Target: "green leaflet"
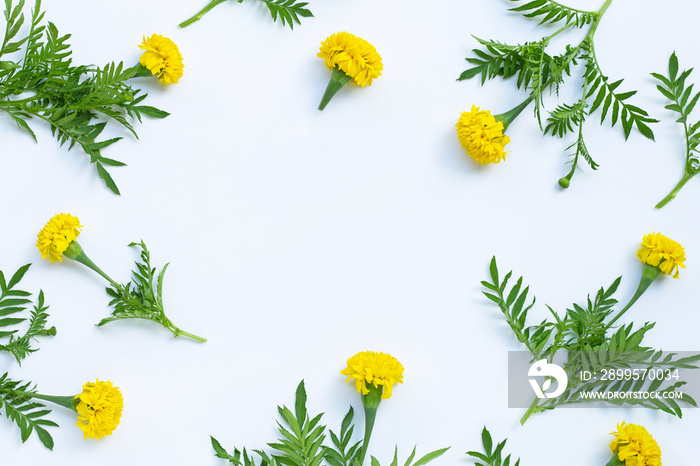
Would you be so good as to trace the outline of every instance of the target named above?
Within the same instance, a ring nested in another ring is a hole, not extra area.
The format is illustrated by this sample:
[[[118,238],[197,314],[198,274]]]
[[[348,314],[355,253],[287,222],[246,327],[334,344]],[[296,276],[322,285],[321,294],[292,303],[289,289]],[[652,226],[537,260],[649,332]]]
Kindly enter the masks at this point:
[[[544,134],[550,133],[561,138],[574,132],[576,139],[568,145],[571,169],[559,182],[561,187],[567,188],[580,162],[584,161],[594,170],[599,167],[587,149],[583,136],[583,126],[587,116],[599,111],[601,124],[607,121],[613,127],[619,124],[626,139],[630,136],[633,126],[645,137],[654,140],[654,135],[649,125],[658,121],[650,117],[646,111],[628,102],[637,91],[618,91],[623,79],[612,82],[602,71],[595,53],[594,35],[598,25],[612,0],[607,0],[598,11],[587,11],[571,8],[551,0],[533,0],[511,9],[526,17],[539,20],[541,24],[555,24],[561,28],[540,40],[519,45],[511,45],[492,40],[476,39],[483,48],[473,50],[475,57],[465,58],[472,67],[461,74],[458,80],[470,79],[479,76],[483,85],[488,80],[500,77],[504,79],[514,78],[516,88],[526,91],[535,102],[534,113]],[[546,97],[559,96],[559,89],[576,68],[582,69],[583,82],[580,97],[575,103],[562,103],[549,113],[544,125],[542,115],[543,101]],[[580,43],[567,45],[563,53],[554,56],[546,53],[550,40],[568,29],[588,27],[588,32]]]
[[[326,436],[326,426],[319,424],[323,413],[312,418],[308,415],[306,407],[306,393],[303,379],[296,389],[294,413],[285,406],[277,407],[282,422],[277,422],[280,436],[277,442],[268,443],[268,447],[272,448],[275,453],[268,453],[259,449],[253,450],[260,459],[260,466],[320,466],[324,459],[331,466],[357,466],[362,442],[356,442],[350,446],[354,428],[353,421],[354,412],[351,407],[342,422],[339,436],[329,430],[333,446],[322,446]],[[217,457],[227,460],[236,466],[256,466],[254,459],[245,449],[234,448],[233,453],[228,453],[215,438],[211,437],[212,446]],[[414,461],[415,455],[415,447],[403,466],[422,466],[442,455],[449,447],[431,452]],[[398,453],[397,448],[390,466],[398,466]],[[379,466],[378,460],[372,456],[371,461],[372,466]]]
[[[325,452],[322,443],[325,438],[325,426],[319,423],[323,414],[316,415],[312,420],[307,413],[306,406],[306,393],[303,379],[298,386],[296,392],[294,413],[285,406],[277,406],[282,422],[277,422],[280,435],[279,441],[267,444],[277,453],[271,455],[261,450],[253,450],[261,459],[261,465],[314,466],[320,465]],[[214,437],[210,437],[217,457],[225,459],[237,466],[256,466],[253,458],[249,456],[245,448],[241,451],[236,448],[231,456]]]
[[[135,269],[132,273],[134,279],[129,283],[123,285],[112,282],[111,286],[106,288],[106,292],[112,299],[109,304],[113,309],[111,316],[100,321],[97,325],[101,326],[119,320],[136,318],[148,320],[158,323],[173,333],[174,337],[185,336],[206,343],[206,339],[187,332],[175,326],[165,313],[162,293],[163,279],[169,263],[164,266],[156,275],[156,268],[152,267],[150,261],[150,254],[144,241],[138,243],[130,243],[129,247],[137,247],[141,249],[140,256],[141,262],[135,262]]]
[[[296,0],[262,0],[268,8],[274,22],[279,18],[283,25],[288,25],[292,30],[294,26],[294,23],[301,24],[299,18],[300,17],[313,17],[312,13],[307,9],[303,8],[309,4],[305,2],[296,3]]]
[[[593,13],[569,7],[553,1],[545,0],[534,0],[520,6],[509,9],[511,11],[520,12],[524,17],[540,19],[540,25],[545,24],[549,24],[564,23],[564,25],[572,25],[580,28],[595,21],[596,17]],[[517,3],[520,0],[510,0]]]
[[[483,462],[484,463],[475,462],[475,466],[510,466],[511,462],[511,454],[502,459],[503,452],[507,439],[497,444],[495,450],[493,447],[493,441],[490,433],[485,426],[482,431],[482,435],[483,453],[475,451],[469,451],[465,454]],[[512,466],[519,466],[520,461],[519,458]]]
[[[700,171],[700,160],[698,156],[698,146],[700,142],[700,121],[691,124],[688,120],[700,97],[700,93],[693,94],[693,84],[686,85],[686,81],[693,69],[678,72],[678,61],[674,51],[669,59],[668,77],[654,72],[650,74],[659,81],[657,88],[661,94],[672,102],[664,107],[677,114],[676,122],[683,125],[686,149],[684,173],[681,179],[668,195],[657,204],[655,208],[661,208],[673,199],[684,185]]]
[[[416,448],[414,446],[412,452],[404,463],[404,466],[422,466],[430,462],[439,457],[447,451],[450,447],[444,448],[430,452],[414,462],[413,460],[416,452]],[[398,449],[396,446],[395,449],[394,456],[390,466],[399,466],[398,459]],[[379,462],[373,455],[371,458],[371,466],[380,466]]]
[[[656,325],[649,322],[635,330],[632,323],[610,330],[611,315],[618,302],[613,297],[621,281],[620,276],[607,288],[601,287],[593,298],[587,296],[585,305],[573,304],[563,317],[547,305],[551,318],[545,319],[538,324],[528,325],[528,314],[535,304],[535,297],[529,298],[529,287],[523,287],[523,277],[519,278],[511,285],[512,270],[501,278],[494,256],[489,268],[490,281],[482,281],[484,295],[498,306],[515,336],[532,354],[532,361],[543,359],[551,361],[557,351],[567,351],[567,360],[563,368],[570,378],[565,392],[556,398],[536,399],[521,420],[523,424],[532,414],[555,408],[560,405],[592,402],[593,399],[582,397],[582,392],[613,391],[637,391],[644,387],[646,380],[630,379],[613,383],[600,379],[583,380],[571,376],[582,371],[599,372],[629,368],[633,365],[645,367],[647,371],[654,369],[672,370],[677,368],[696,369],[700,354],[682,358],[643,346],[644,335]],[[660,410],[681,418],[682,412],[677,400],[696,406],[695,400],[684,391],[679,398],[631,398],[605,399],[606,402],[618,405],[631,405]],[[646,387],[647,391],[679,392],[685,381],[671,379],[655,381]]]
[[[28,123],[35,118],[46,122],[61,146],[67,144],[69,150],[77,144],[89,156],[89,160],[107,187],[118,195],[119,189],[107,170],[107,166],[124,166],[122,162],[102,157],[101,151],[118,141],[120,137],[100,141],[99,137],[108,122],[114,122],[138,137],[131,123],[135,120],[141,121],[141,114],[154,118],[164,118],[168,113],[149,106],[138,105],[148,96],[125,83],[137,74],[135,68],[125,68],[123,64],[110,63],[103,67],[81,65],[73,66],[69,42],[70,34],[60,35],[56,26],[50,22],[45,22],[40,0],[35,1],[27,35],[16,39],[25,21],[23,12],[25,0],[20,0],[13,9],[11,0],[5,0],[6,29],[0,53],[0,109],[8,114],[16,124],[36,141],[36,136]],[[9,60],[9,55],[16,52],[23,57],[19,61]]]
[[[306,2],[297,2],[297,0],[260,0],[266,5],[274,23],[279,18],[283,26],[288,25],[293,31],[294,23],[301,24],[300,17],[313,17],[312,12],[305,7],[309,4]],[[202,10],[192,17],[185,21],[179,24],[179,27],[184,28],[198,21],[207,13],[216,6],[227,0],[211,0]],[[243,0],[237,0],[238,3],[242,3]]]
[[[331,429],[329,432],[333,446],[329,447],[325,447],[325,460],[332,466],[353,466],[360,457],[362,441],[358,441],[348,448],[354,429],[354,425],[352,422],[354,414],[354,409],[350,407],[341,424],[340,436],[336,435]]]
[[[2,271],[0,271],[0,351],[7,351],[14,356],[18,364],[31,353],[38,350],[31,345],[40,336],[52,336],[56,334],[55,327],[46,328],[47,320],[50,315],[46,312],[48,307],[44,302],[43,290],[39,292],[37,301],[27,319],[27,306],[31,304],[31,293],[15,288],[24,276],[31,264],[27,264],[17,270],[7,283]],[[21,335],[19,327],[28,320],[28,327]]]
[[[40,403],[30,401],[29,397],[22,393],[35,393],[35,389],[28,383],[23,383],[19,381],[14,381],[9,378],[7,372],[0,377],[0,412],[4,411],[6,417],[15,423],[19,427],[22,441],[24,443],[28,439],[32,432],[36,433],[39,439],[45,447],[51,450],[54,444],[52,437],[45,428],[48,427],[59,427],[52,421],[45,418],[51,411],[47,409]]]

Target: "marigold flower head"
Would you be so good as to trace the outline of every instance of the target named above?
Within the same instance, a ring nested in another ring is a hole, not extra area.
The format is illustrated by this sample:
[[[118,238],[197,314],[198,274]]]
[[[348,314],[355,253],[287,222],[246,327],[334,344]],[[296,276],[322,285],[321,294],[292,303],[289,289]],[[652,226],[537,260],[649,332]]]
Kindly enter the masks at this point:
[[[358,392],[366,396],[369,392],[367,384],[371,384],[376,388],[383,387],[381,399],[387,399],[391,397],[393,384],[398,383],[402,383],[404,367],[397,359],[386,353],[370,351],[365,351],[356,354],[347,360],[347,369],[341,370],[341,374],[348,376],[345,382],[355,379],[355,386]]]
[[[123,397],[118,387],[114,387],[111,382],[97,381],[95,383],[87,382],[83,387],[83,392],[75,397],[80,400],[76,407],[78,415],[77,426],[84,432],[84,439],[90,438],[99,440],[103,437],[112,434],[119,424],[123,408]]]
[[[78,218],[69,214],[59,213],[52,218],[37,235],[38,239],[36,245],[44,259],[48,259],[51,262],[58,262],[62,261],[63,254],[71,243],[75,241],[80,232],[81,225]]]
[[[154,75],[157,75],[161,83],[167,86],[172,83],[177,83],[179,78],[183,76],[183,66],[182,57],[176,44],[168,38],[157,34],[154,34],[148,38],[144,37],[143,42],[138,47],[145,50],[140,58],[140,63]]]
[[[377,52],[374,46],[365,40],[347,32],[338,32],[330,36],[321,43],[320,51],[317,56],[324,59],[327,68],[331,70],[337,67],[346,74],[351,77],[356,84],[362,87],[371,85],[373,79],[378,78],[381,74],[383,67],[381,56]]]
[[[661,459],[661,452],[657,443],[643,426],[623,422],[617,426],[617,431],[610,434],[617,437],[609,444],[613,454],[617,454],[620,461],[624,461],[626,466],[662,466]]]
[[[504,128],[503,122],[496,120],[488,110],[481,110],[473,104],[470,112],[463,112],[460,117],[456,125],[458,137],[463,148],[466,150],[467,154],[477,162],[483,164],[493,163],[497,164],[504,160],[506,155],[504,148],[510,141],[509,137],[503,134]]]
[[[679,268],[684,268],[685,254],[683,246],[676,242],[659,233],[651,233],[644,236],[641,244],[641,248],[637,251],[637,256],[643,263],[658,267],[664,274],[669,275],[673,274],[673,278],[679,278]]]

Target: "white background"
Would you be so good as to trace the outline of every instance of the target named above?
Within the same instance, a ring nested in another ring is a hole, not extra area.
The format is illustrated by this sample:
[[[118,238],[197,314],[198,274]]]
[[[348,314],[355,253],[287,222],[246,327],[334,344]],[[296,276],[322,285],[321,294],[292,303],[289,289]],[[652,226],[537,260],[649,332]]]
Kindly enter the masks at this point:
[[[556,30],[507,11],[512,2],[479,0],[414,1],[310,0],[313,15],[292,30],[272,23],[262,2],[225,2],[187,30],[176,26],[207,2],[119,1],[45,1],[46,18],[72,37],[74,63],[137,62],[143,36],[159,32],[178,43],[186,66],[181,82],[166,89],[150,78],[132,82],[150,94],[146,103],[172,112],[166,120],[147,119],[136,128],[141,140],[116,127],[104,135],[125,137],[102,154],[129,164],[110,170],[123,194],[117,197],[105,188],[79,148],[60,148],[45,125],[31,120],[38,144],[1,114],[2,232],[0,268],[8,275],[25,263],[34,263],[21,286],[36,293],[43,288],[58,336],[41,340],[40,350],[18,367],[9,355],[0,355],[0,371],[37,384],[41,393],[74,395],[86,381],[109,379],[122,389],[126,408],[118,430],[100,442],[83,439],[72,413],[59,407],[53,410],[55,450],[46,450],[34,435],[22,445],[16,425],[0,419],[0,451],[6,464],[122,465],[126,464],[223,465],[210,448],[209,434],[228,447],[262,448],[276,437],[276,404],[292,406],[295,387],[305,379],[311,413],[325,412],[324,422],[336,431],[350,403],[362,424],[360,397],[339,373],[348,357],[362,350],[385,351],[405,364],[405,381],[380,408],[370,453],[388,465],[396,443],[403,459],[417,443],[419,454],[452,445],[435,464],[472,464],[463,452],[480,449],[480,430],[485,424],[525,464],[603,465],[609,460],[609,434],[621,420],[645,425],[660,444],[665,465],[694,465],[700,411],[686,408],[683,419],[641,409],[561,409],[533,416],[522,428],[518,422],[524,410],[507,408],[507,350],[522,350],[496,308],[482,296],[479,282],[487,278],[489,260],[496,254],[502,271],[523,275],[538,299],[532,323],[546,316],[545,302],[560,312],[623,275],[617,298],[625,303],[634,292],[642,267],[634,255],[643,235],[657,230],[685,245],[688,260],[679,280],[659,278],[623,320],[658,323],[644,342],[659,349],[700,351],[697,335],[700,240],[696,210],[700,180],[692,180],[663,211],[652,208],[683,175],[683,135],[648,73],[665,72],[670,52],[677,51],[682,69],[696,66],[697,8],[689,2],[614,1],[595,35],[601,68],[613,79],[626,78],[620,90],[639,89],[632,101],[660,119],[654,143],[634,131],[626,143],[619,128],[600,127],[594,115],[585,127],[587,146],[601,169],[579,171],[565,192],[555,182],[568,171],[563,149],[573,141],[542,136],[529,107],[511,127],[507,162],[482,168],[466,157],[456,137],[454,122],[473,104],[500,114],[526,97],[512,82],[456,82],[477,43],[471,35],[513,43],[535,40]],[[117,281],[126,282],[137,253],[126,244],[143,238],[157,267],[171,261],[164,287],[166,310],[176,325],[210,339],[206,344],[171,337],[167,331],[149,322],[118,322],[99,329],[93,325],[109,313],[103,279],[76,262],[47,263],[35,249],[36,233],[58,211],[77,215],[84,226],[79,241],[93,260]],[[369,40],[383,57],[384,74],[368,88],[343,88],[322,113],[316,109],[331,73],[316,55],[321,40],[343,29]],[[581,70],[577,69],[561,96],[573,102]],[[579,0],[578,6],[596,10],[601,2]],[[578,44],[581,30],[562,38]]]

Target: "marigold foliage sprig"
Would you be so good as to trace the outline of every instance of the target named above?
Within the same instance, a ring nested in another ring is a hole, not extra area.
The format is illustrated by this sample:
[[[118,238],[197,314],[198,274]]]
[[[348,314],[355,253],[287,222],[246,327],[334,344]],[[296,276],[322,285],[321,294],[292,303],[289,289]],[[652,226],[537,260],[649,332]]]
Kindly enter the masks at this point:
[[[690,68],[679,73],[678,60],[674,52],[669,58],[668,71],[668,76],[657,73],[650,74],[660,82],[656,89],[672,102],[664,107],[678,114],[676,121],[683,126],[685,143],[685,162],[684,173],[681,179],[668,195],[657,204],[655,208],[661,208],[673,200],[683,186],[700,171],[700,162],[698,146],[700,142],[700,121],[691,124],[688,119],[695,107],[700,97],[700,91],[692,96],[694,84],[686,85],[686,80],[694,69]]]
[[[444,454],[450,447],[444,448],[430,452],[418,459],[414,461],[416,450],[415,446],[412,451],[412,452],[403,464],[406,466],[422,466],[430,462]],[[398,457],[398,448],[395,447],[394,455],[390,466],[399,466]],[[380,466],[379,461],[373,456],[371,456],[371,466]]]
[[[129,246],[140,248],[140,256],[141,262],[135,261],[136,269],[132,272],[133,280],[125,285],[113,282],[106,289],[107,294],[113,298],[109,304],[113,309],[111,316],[100,321],[97,325],[101,326],[114,321],[133,318],[149,320],[158,323],[173,333],[174,337],[185,336],[201,342],[206,342],[204,338],[194,335],[175,326],[165,313],[162,292],[164,275],[168,267],[168,263],[157,273],[155,268],[150,265],[150,254],[145,243],[141,241],[137,243],[130,243]]]
[[[124,285],[119,284],[97,266],[87,255],[77,240],[83,226],[77,217],[64,213],[59,213],[50,219],[37,235],[38,239],[36,245],[42,256],[52,262],[62,262],[64,257],[81,263],[103,277],[112,286],[105,289],[113,299],[109,302],[114,309],[111,316],[99,322],[98,326],[117,320],[135,318],[150,320],[160,324],[172,332],[175,337],[185,336],[204,343],[206,339],[177,328],[165,314],[162,295],[163,279],[168,263],[164,266],[160,273],[156,274],[156,269],[150,266],[150,255],[144,242],[132,243],[128,246],[137,246],[141,248],[141,257],[142,263],[136,262],[136,269],[133,273],[133,281]]]
[[[10,380],[5,373],[0,379],[0,412],[4,409],[7,416],[17,424],[20,429],[23,443],[28,438],[32,431],[36,432],[41,442],[49,449],[53,449],[53,440],[51,436],[42,426],[58,427],[56,423],[43,418],[51,412],[41,404],[31,400],[48,401],[73,411],[77,416],[76,426],[82,431],[84,439],[90,438],[99,440],[103,437],[111,434],[119,425],[123,408],[123,398],[120,390],[107,381],[86,382],[82,388],[82,393],[72,396],[57,396],[40,394],[36,392],[36,387],[28,383],[24,383]]]
[[[31,345],[40,336],[53,336],[57,333],[55,327],[47,328],[47,320],[50,315],[46,312],[49,306],[44,304],[44,292],[40,290],[37,301],[29,315],[28,328],[20,335],[20,329],[15,327],[23,325],[27,320],[26,313],[28,305],[33,302],[29,299],[31,293],[15,288],[19,283],[29,268],[31,263],[19,268],[6,283],[4,274],[0,270],[0,341],[4,341],[0,346],[0,351],[7,351],[14,356],[18,364],[31,353],[38,350]]]
[[[23,444],[28,439],[32,432],[35,432],[39,439],[46,448],[53,449],[54,441],[45,427],[58,427],[57,423],[45,418],[52,411],[40,403],[33,401],[27,394],[36,393],[36,388],[29,383],[11,380],[6,373],[0,377],[0,411],[4,411],[5,415],[19,427]]]
[[[270,454],[258,449],[252,450],[260,459],[260,466],[319,466],[324,459],[332,466],[361,466],[359,458],[362,441],[354,444],[348,448],[354,428],[353,419],[354,412],[351,407],[341,423],[340,436],[329,430],[333,446],[323,446],[326,435],[326,426],[320,424],[323,413],[311,418],[307,412],[306,404],[307,398],[303,379],[296,389],[294,413],[285,406],[277,408],[283,422],[278,422],[278,428],[281,435],[278,441],[267,444],[277,453]],[[240,450],[236,447],[230,454],[212,435],[211,440],[216,457],[225,459],[235,466],[256,466],[255,459],[246,449]],[[441,455],[450,447],[431,452],[414,461],[415,455],[415,448],[403,466],[423,466]],[[398,456],[396,451],[390,466],[398,466]],[[371,466],[380,466],[378,460],[372,456]]]
[[[70,34],[60,35],[56,26],[50,22],[45,24],[40,0],[35,0],[28,32],[23,38],[18,36],[25,19],[23,11],[25,0],[20,0],[14,8],[12,0],[5,0],[5,31],[0,52],[0,109],[8,114],[18,127],[28,132],[36,142],[36,136],[28,124],[34,118],[42,120],[50,125],[52,133],[61,145],[68,144],[69,150],[78,144],[89,157],[99,176],[113,193],[120,193],[106,167],[125,166],[122,162],[102,156],[101,151],[121,139],[121,137],[100,140],[99,136],[111,120],[138,137],[132,124],[135,119],[141,122],[142,115],[163,119],[168,113],[150,106],[141,105],[146,95],[126,84],[127,80],[138,75],[136,67],[125,68],[123,63],[111,63],[101,68],[91,65],[73,66],[69,42]],[[23,50],[22,58],[12,59]]]
[[[325,438],[325,426],[320,423],[323,413],[311,418],[307,412],[306,403],[307,398],[303,379],[296,389],[294,412],[285,406],[278,406],[278,411],[283,423],[277,422],[279,431],[281,435],[278,441],[267,444],[277,453],[269,454],[259,449],[253,450],[260,458],[262,465],[279,466],[319,466],[324,458],[325,450],[322,444]],[[214,437],[210,437],[217,457],[225,459],[237,466],[255,466],[254,460],[244,448],[242,452],[236,448],[231,456]]]
[[[260,0],[266,5],[274,23],[279,18],[283,26],[288,25],[293,31],[294,23],[301,24],[299,17],[313,17],[312,12],[305,7],[309,4],[306,2],[298,2],[298,0]],[[213,0],[195,15],[187,20],[179,24],[179,27],[184,28],[198,21],[213,8],[228,0]],[[235,0],[240,4],[244,0]]]
[[[523,278],[519,277],[514,285],[508,286],[513,274],[510,270],[501,280],[495,256],[489,266],[491,281],[481,281],[486,297],[498,305],[517,340],[526,346],[533,356],[533,360],[547,359],[551,361],[557,351],[565,350],[569,356],[563,370],[568,374],[576,374],[583,370],[595,371],[624,369],[632,365],[643,365],[650,369],[698,368],[695,363],[700,360],[700,354],[683,358],[641,345],[645,334],[654,327],[656,323],[647,323],[634,331],[634,323],[623,325],[610,333],[611,326],[637,299],[649,285],[644,279],[630,302],[619,312],[611,317],[614,307],[617,303],[613,296],[621,281],[620,276],[607,288],[601,287],[593,298],[587,297],[585,307],[577,304],[568,309],[563,317],[547,305],[551,317],[533,325],[528,325],[528,314],[536,302],[535,298],[528,299],[529,287],[523,285]],[[584,380],[571,378],[566,389],[560,397],[541,400],[535,399],[521,420],[523,424],[532,414],[552,409],[559,405],[589,402],[593,400],[579,396],[583,392],[593,392],[601,390],[620,391],[641,390],[646,380],[622,380],[615,384],[600,379]],[[673,398],[621,399],[604,399],[609,403],[620,405],[627,404],[659,410],[681,417],[683,411]],[[675,392],[686,383],[680,380],[663,386],[664,380],[656,379],[646,389],[650,391]],[[675,398],[696,407],[696,401],[683,391],[681,397]],[[653,267],[646,265],[645,270]]]
[[[490,433],[485,426],[481,434],[483,449],[483,453],[475,451],[469,451],[465,454],[484,462],[483,463],[475,462],[475,466],[510,466],[511,460],[511,456],[510,454],[503,458],[503,450],[507,441],[507,438],[497,444],[495,448],[493,448],[493,441]],[[519,458],[512,466],[519,466],[520,462]]]
[[[505,44],[498,41],[475,38],[484,48],[472,50],[476,56],[465,59],[473,66],[462,73],[458,80],[470,79],[479,76],[482,84],[497,77],[515,79],[516,88],[525,90],[535,103],[534,113],[544,134],[548,133],[561,137],[575,131],[576,139],[565,150],[571,150],[570,172],[558,181],[563,188],[568,187],[572,176],[583,159],[594,171],[598,166],[587,149],[583,136],[583,127],[587,116],[599,110],[601,124],[608,121],[612,127],[619,123],[627,140],[634,125],[645,137],[653,140],[654,136],[649,124],[657,122],[644,110],[627,102],[637,91],[618,92],[623,80],[611,81],[602,71],[595,52],[594,34],[612,0],[607,0],[598,11],[587,11],[571,8],[551,0],[534,0],[511,9],[529,18],[539,19],[541,25],[555,25],[560,27],[555,32],[537,41],[516,45]],[[562,103],[550,112],[545,125],[543,125],[541,113],[546,90],[558,95],[559,88],[579,62],[583,62],[583,82],[579,99],[573,103]],[[559,34],[569,29],[588,27],[588,32],[582,41],[576,45],[569,44],[560,55],[549,55],[546,51],[550,41]]]
[[[353,419],[354,415],[354,410],[351,406],[343,419],[341,424],[340,435],[336,435],[332,430],[329,430],[330,437],[333,445],[325,448],[325,460],[332,466],[354,466],[355,462],[359,462],[362,444],[361,440],[351,445],[350,443],[354,429]]]

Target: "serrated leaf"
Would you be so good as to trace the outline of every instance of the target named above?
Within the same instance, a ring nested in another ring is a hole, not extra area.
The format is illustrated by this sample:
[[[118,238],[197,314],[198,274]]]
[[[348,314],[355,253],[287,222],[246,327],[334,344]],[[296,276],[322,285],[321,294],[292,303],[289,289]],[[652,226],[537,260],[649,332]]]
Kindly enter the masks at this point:
[[[669,76],[671,81],[674,81],[676,77],[678,70],[678,61],[675,52],[673,52],[670,57],[669,60]]]
[[[492,451],[492,439],[490,434],[488,430],[487,430],[485,426],[482,431],[482,444],[487,455],[490,456]]]
[[[444,447],[446,448],[439,449],[431,452],[425,455],[416,461],[412,466],[422,466],[432,461],[440,456],[450,449],[450,447]],[[415,447],[414,450],[415,453]]]

